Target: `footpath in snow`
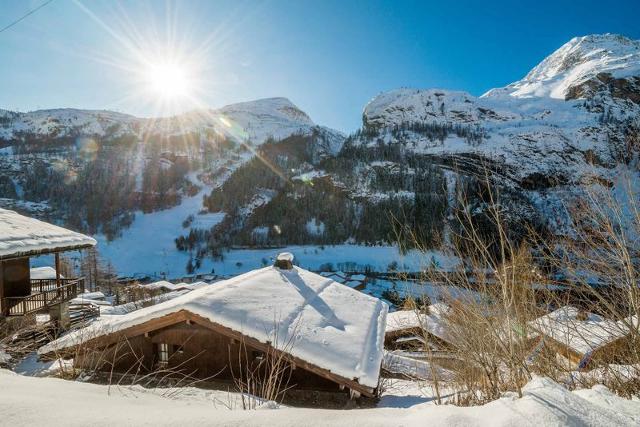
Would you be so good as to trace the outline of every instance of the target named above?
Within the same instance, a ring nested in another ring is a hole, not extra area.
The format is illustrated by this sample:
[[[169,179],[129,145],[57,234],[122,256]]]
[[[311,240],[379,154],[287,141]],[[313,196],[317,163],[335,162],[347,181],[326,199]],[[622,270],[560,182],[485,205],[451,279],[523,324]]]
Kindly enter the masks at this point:
[[[169,398],[138,389],[112,387],[47,378],[24,377],[6,370],[0,370],[0,424],[14,427],[40,425],[57,426],[169,425],[173,426],[210,425],[243,426],[320,426],[331,425],[366,426],[426,425],[433,426],[555,426],[559,425],[586,426],[640,426],[640,402],[619,398],[603,387],[570,392],[548,379],[536,378],[525,387],[523,397],[508,396],[482,406],[474,407],[437,406],[431,402],[419,403],[407,408],[402,398],[394,399],[398,407],[355,410],[331,410],[286,408],[245,411],[227,409],[206,390],[201,395],[190,393]]]

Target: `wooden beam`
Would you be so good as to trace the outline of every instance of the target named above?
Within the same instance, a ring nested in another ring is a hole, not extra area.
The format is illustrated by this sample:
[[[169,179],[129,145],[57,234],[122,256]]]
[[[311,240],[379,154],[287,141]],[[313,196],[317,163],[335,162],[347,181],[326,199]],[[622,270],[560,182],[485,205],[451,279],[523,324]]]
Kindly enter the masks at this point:
[[[56,252],[54,258],[55,256],[55,264],[56,284],[56,288],[60,288],[61,287],[60,276],[60,259],[59,254],[60,253]]]

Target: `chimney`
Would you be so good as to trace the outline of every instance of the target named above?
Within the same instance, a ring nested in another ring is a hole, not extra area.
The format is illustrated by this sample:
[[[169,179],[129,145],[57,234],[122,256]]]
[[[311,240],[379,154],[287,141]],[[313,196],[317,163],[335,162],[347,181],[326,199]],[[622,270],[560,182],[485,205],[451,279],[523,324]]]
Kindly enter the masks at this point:
[[[275,267],[285,270],[291,270],[293,267],[293,261],[294,257],[292,253],[288,252],[284,252],[277,255],[275,263]]]

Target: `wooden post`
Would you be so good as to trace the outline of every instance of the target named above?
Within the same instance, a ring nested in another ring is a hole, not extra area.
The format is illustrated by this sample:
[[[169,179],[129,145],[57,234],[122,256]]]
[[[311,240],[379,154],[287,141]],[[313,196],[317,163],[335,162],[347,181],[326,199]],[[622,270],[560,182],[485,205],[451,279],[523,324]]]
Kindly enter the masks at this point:
[[[59,254],[57,251],[55,254],[55,263],[56,281],[56,285],[57,291],[59,294],[61,285],[60,278],[60,261]]]

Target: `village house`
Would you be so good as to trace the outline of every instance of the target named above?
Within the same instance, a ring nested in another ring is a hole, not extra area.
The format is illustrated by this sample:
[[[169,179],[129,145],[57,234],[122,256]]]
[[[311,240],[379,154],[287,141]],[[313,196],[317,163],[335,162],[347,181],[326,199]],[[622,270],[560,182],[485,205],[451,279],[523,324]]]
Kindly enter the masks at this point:
[[[94,246],[97,241],[85,235],[4,209],[0,209],[0,317],[13,317],[29,315],[33,313],[48,312],[52,320],[57,321],[63,328],[69,324],[68,302],[84,291],[84,278],[64,278],[60,273],[60,261],[59,254],[66,251],[77,250]],[[38,256],[52,254],[55,261],[55,269],[50,267],[30,270],[30,257]]]
[[[77,366],[89,367],[91,354],[99,353],[109,363],[97,369],[112,369],[116,372],[128,372],[138,362],[143,370],[179,368],[191,373],[194,377],[219,381],[233,381],[244,371],[271,356],[283,357],[287,364],[287,384],[294,389],[327,391],[343,393],[350,392],[351,396],[375,396],[383,354],[384,330],[388,306],[381,301],[314,273],[292,266],[292,254],[281,254],[274,265],[193,290],[174,299],[108,320],[101,320],[84,329],[70,333],[40,349],[39,353],[46,357],[75,357],[74,362]],[[124,341],[128,352],[117,354]]]
[[[565,306],[529,322],[529,328],[539,333],[537,351],[549,350],[566,360],[569,368],[574,369],[587,370],[606,363],[625,363],[625,354],[630,355],[631,348],[640,344],[639,333],[638,317],[634,316],[620,320],[608,319],[596,314],[586,312],[571,306]]]
[[[428,344],[432,350],[449,350],[455,348],[449,333],[447,331],[445,317],[449,311],[449,307],[443,303],[437,303],[428,307],[427,313],[420,310],[402,310],[394,312],[388,314],[387,318],[385,334],[385,347],[389,350],[416,350],[420,349],[425,350]]]

